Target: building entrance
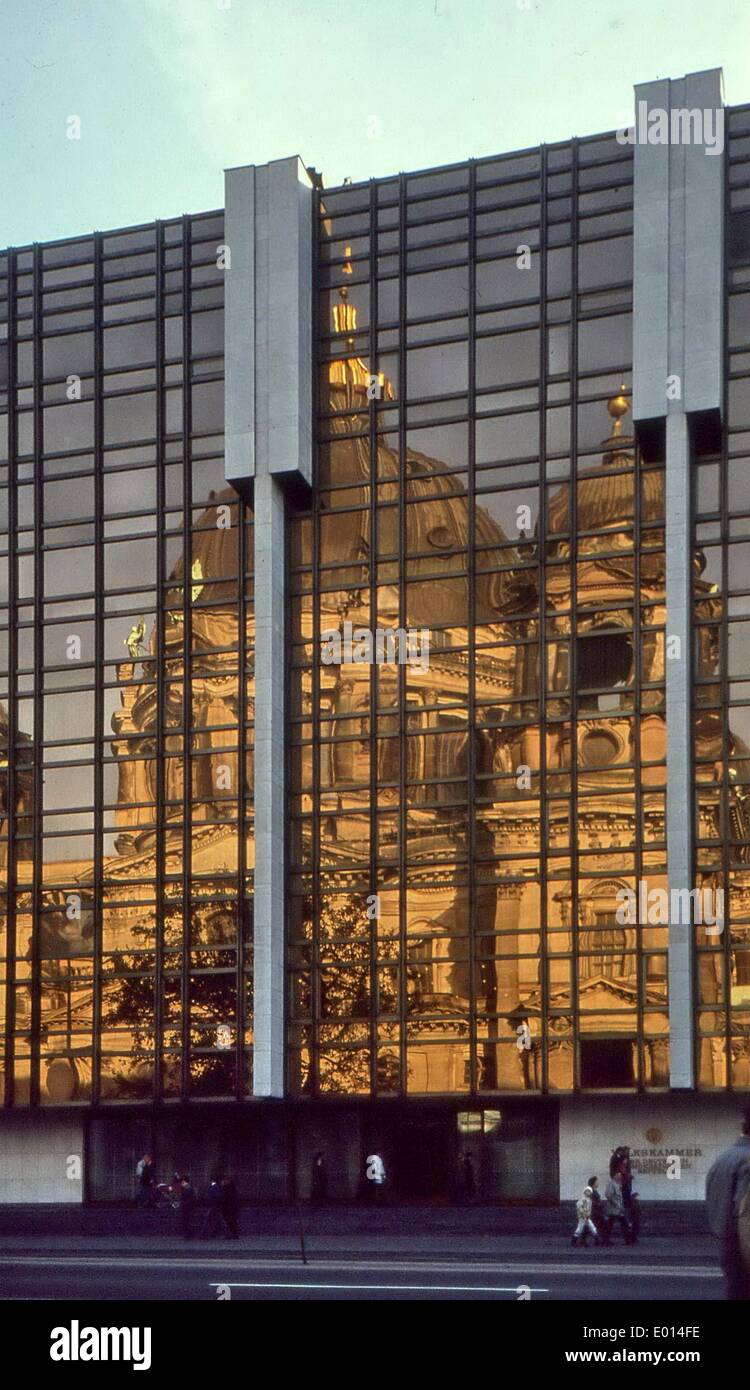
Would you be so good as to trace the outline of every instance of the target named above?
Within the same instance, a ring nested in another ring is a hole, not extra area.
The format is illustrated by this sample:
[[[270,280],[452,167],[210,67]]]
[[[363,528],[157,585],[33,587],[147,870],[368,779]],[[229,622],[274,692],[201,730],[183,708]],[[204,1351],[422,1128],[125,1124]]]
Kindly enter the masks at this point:
[[[385,1163],[389,1199],[407,1202],[429,1201],[526,1202],[556,1201],[558,1190],[557,1102],[537,1098],[534,1102],[515,1100],[497,1102],[495,1107],[456,1111],[453,1107],[412,1106],[386,1116],[371,1114],[363,1130],[364,1154],[379,1152]]]
[[[392,1195],[399,1200],[433,1200],[446,1199],[450,1196],[455,1168],[455,1116],[451,1113],[419,1112],[413,1116],[401,1118],[396,1121],[391,1139],[392,1157]]]

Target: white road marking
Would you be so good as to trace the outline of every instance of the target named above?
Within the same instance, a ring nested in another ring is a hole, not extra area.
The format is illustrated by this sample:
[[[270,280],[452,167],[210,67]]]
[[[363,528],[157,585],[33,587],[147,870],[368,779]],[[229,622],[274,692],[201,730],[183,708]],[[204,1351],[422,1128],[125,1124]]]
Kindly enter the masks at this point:
[[[462,1292],[485,1293],[518,1293],[519,1285],[509,1286],[455,1285],[371,1284],[343,1284],[292,1282],[262,1282],[244,1283],[226,1282],[219,1284],[210,1284],[212,1288],[226,1287],[233,1288],[264,1289],[279,1289],[339,1291],[371,1291],[424,1292],[438,1293],[447,1292],[455,1293]],[[529,1293],[547,1293],[550,1289],[542,1288],[530,1288]]]

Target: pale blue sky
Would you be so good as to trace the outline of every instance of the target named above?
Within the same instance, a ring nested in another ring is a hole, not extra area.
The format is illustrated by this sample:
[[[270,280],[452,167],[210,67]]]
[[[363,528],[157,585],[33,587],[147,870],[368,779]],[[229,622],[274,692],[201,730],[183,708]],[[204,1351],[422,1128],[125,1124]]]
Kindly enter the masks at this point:
[[[726,97],[733,104],[750,101],[750,5],[747,0],[412,0],[0,0],[0,246],[32,242],[218,207],[223,203],[222,168],[298,153],[332,184],[465,159],[614,128],[625,121],[635,82],[723,65]],[[81,140],[65,137],[70,116],[81,118]]]

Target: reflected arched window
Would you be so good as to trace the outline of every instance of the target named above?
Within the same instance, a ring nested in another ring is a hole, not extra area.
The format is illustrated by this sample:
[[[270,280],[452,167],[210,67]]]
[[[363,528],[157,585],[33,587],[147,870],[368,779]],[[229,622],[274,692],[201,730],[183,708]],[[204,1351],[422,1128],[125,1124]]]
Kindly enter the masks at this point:
[[[615,909],[594,910],[594,915],[595,929],[582,931],[580,935],[580,949],[579,974],[581,979],[590,979],[602,976],[609,979],[622,978],[625,973],[625,960],[627,940],[625,930],[617,921]]]

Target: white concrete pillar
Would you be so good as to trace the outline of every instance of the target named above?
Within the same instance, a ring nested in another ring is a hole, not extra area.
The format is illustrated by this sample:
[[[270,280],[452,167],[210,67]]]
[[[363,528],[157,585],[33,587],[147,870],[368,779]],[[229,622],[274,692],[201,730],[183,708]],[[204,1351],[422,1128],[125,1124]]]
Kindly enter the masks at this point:
[[[712,146],[717,120],[723,133],[722,73],[716,69],[637,86],[634,200],[633,418],[637,426],[663,425],[666,442],[667,659],[666,664],[667,739],[667,846],[669,891],[693,888],[692,670],[691,418],[721,411],[723,376],[723,158]],[[694,1085],[694,1025],[693,946],[691,923],[669,920],[670,1085],[676,1089]],[[665,113],[670,137],[662,144],[637,138],[657,131],[658,113]],[[699,122],[686,114],[674,123],[675,112],[699,113]]]
[[[225,240],[229,255],[225,286],[225,476],[254,507],[255,645],[254,815],[255,830],[254,913],[254,1095],[280,1097],[284,1091],[285,747],[285,511],[284,480],[311,482],[312,438],[312,182],[298,158],[227,170]]]

